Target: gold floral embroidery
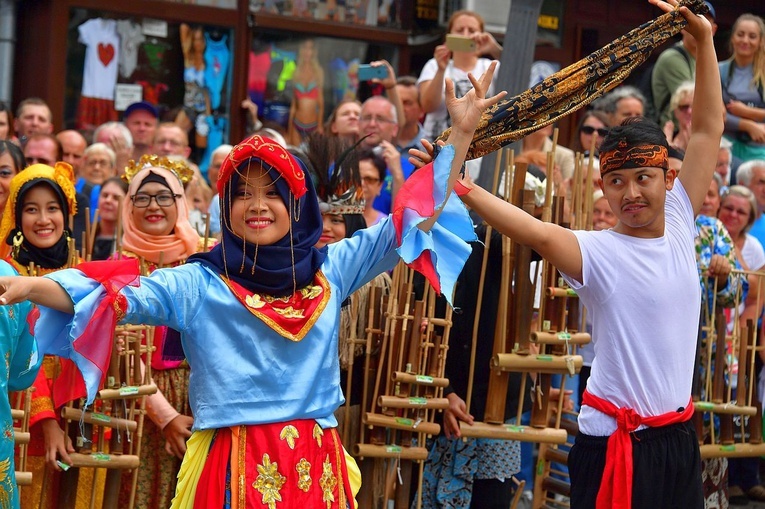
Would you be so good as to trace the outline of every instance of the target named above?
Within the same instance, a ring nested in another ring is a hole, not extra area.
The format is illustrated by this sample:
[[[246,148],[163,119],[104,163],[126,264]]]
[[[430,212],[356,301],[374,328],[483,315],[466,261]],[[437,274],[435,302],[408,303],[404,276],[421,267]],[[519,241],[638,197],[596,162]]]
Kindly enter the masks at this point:
[[[323,447],[322,446],[322,437],[324,433],[323,429],[317,424],[314,425],[313,434],[313,438],[316,439],[319,448]]]
[[[261,298],[260,294],[254,294],[250,296],[247,296],[245,300],[247,305],[247,306],[253,309],[259,309],[265,306],[265,302]]]
[[[294,450],[295,446],[295,439],[299,437],[299,433],[296,427],[292,425],[286,425],[280,433],[280,439],[285,440],[290,448]]]
[[[311,285],[304,288],[300,289],[300,293],[304,299],[312,299],[316,298],[322,294],[323,290],[321,286],[315,285]]]
[[[277,308],[273,308],[273,311],[287,318],[303,318],[304,314],[302,310],[293,308],[291,305],[283,309]]]
[[[301,458],[301,459],[296,466],[297,471],[299,476],[298,481],[298,488],[304,492],[308,492],[312,484],[312,480],[310,474],[310,469],[311,465],[305,458]]]
[[[15,314],[14,307],[12,306],[8,306],[8,315],[11,320],[15,319]]]
[[[0,508],[5,509],[11,507],[11,498],[15,489],[14,483],[12,482],[9,474],[10,466],[10,458],[0,461],[0,488]]]
[[[327,503],[326,504],[327,509],[331,509],[332,504],[335,500],[333,493],[338,483],[337,478],[332,471],[332,465],[328,454],[325,461],[323,464],[323,472],[318,484],[322,488],[323,494],[322,500]]]
[[[269,455],[265,452],[263,455],[263,465],[256,465],[259,474],[252,486],[262,494],[262,504],[268,505],[269,509],[275,509],[276,503],[282,501],[280,491],[287,479],[278,472],[278,467],[277,463],[271,463]]]

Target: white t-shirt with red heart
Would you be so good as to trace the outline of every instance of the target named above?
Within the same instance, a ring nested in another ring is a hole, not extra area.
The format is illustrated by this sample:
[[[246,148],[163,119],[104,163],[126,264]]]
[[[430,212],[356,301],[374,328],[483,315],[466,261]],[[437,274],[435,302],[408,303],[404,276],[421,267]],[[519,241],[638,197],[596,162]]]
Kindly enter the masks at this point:
[[[114,100],[114,92],[117,79],[118,65],[118,50],[120,46],[120,41],[116,29],[116,20],[94,18],[83,23],[78,27],[79,35],[79,42],[86,46],[85,61],[81,96],[101,99]]]

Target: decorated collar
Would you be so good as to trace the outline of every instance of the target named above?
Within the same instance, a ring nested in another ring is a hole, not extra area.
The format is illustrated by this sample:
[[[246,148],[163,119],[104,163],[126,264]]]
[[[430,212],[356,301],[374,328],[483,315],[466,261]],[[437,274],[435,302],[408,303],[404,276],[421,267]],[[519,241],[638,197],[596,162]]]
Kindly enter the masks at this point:
[[[330,286],[326,278],[321,271],[316,271],[313,283],[286,297],[276,297],[252,292],[232,280],[220,275],[223,281],[247,310],[260,319],[273,330],[280,335],[296,343],[302,340],[324,310],[330,298]]]

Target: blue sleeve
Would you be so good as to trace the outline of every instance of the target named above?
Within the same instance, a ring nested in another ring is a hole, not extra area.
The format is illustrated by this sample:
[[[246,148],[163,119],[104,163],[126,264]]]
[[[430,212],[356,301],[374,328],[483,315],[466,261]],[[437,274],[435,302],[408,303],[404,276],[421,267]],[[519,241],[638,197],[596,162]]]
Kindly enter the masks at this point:
[[[17,391],[25,389],[33,384],[43,360],[43,355],[39,354],[36,342],[30,330],[28,322],[28,316],[33,307],[31,303],[25,302],[20,310],[21,312],[16,319],[20,321],[16,347],[10,364],[8,378],[8,389],[11,391]]]

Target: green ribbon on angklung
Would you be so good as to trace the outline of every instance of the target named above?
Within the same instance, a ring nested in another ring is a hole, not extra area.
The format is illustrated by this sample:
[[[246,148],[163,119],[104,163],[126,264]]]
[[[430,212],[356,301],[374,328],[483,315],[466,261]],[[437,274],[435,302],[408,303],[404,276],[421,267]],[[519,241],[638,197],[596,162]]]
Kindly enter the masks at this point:
[[[634,29],[583,59],[555,73],[521,94],[500,102],[484,111],[467,154],[467,159],[475,159],[497,150],[587,105],[619,85],[632,71],[646,60],[653,50],[681,31],[687,24],[686,20],[676,9]],[[694,13],[703,15],[709,12],[702,0],[682,0],[679,5],[688,7]],[[439,136],[438,140],[447,140],[451,127]]]

